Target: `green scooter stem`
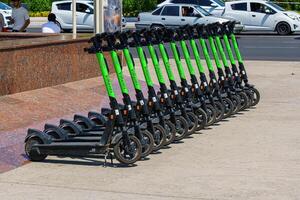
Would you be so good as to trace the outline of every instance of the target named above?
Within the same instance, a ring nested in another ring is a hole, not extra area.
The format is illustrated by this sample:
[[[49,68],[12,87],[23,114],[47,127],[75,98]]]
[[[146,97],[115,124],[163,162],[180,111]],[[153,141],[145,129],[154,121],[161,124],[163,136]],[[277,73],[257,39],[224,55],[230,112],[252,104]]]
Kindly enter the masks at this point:
[[[222,67],[219,56],[218,57],[218,53],[215,45],[214,40],[212,36],[208,36],[209,43],[212,51],[216,66],[218,67],[216,68],[222,69]]]
[[[239,63],[243,63],[243,60],[239,50],[238,43],[237,43],[235,35],[233,33],[230,35],[231,39],[234,49],[237,59]]]
[[[97,52],[96,55],[98,62],[100,66],[100,68],[105,85],[107,92],[109,97],[114,98],[116,98],[113,88],[111,80],[109,76],[109,74],[106,63],[103,53],[99,52]]]
[[[191,39],[190,41],[190,45],[191,45],[194,56],[198,70],[199,70],[199,73],[205,73],[205,70],[202,64],[201,65],[201,60],[198,50],[196,43],[194,39]]]
[[[157,77],[160,84],[165,84],[165,80],[162,73],[161,69],[159,65],[159,63],[154,47],[152,45],[148,45],[148,48],[152,61]]]
[[[185,59],[189,72],[191,75],[195,75],[195,71],[193,65],[192,65],[190,56],[188,48],[185,41],[183,40],[181,40],[180,43],[183,53]]]
[[[219,36],[215,36],[215,40],[217,45],[218,52],[220,53],[223,64],[225,68],[229,68],[229,66],[224,50]]]
[[[168,56],[168,55],[163,44],[159,43],[161,44],[158,44],[161,56],[162,56],[162,58],[167,74],[170,81],[175,81],[174,75],[172,71]]]
[[[227,34],[224,34],[223,36],[223,40],[225,44],[226,50],[229,57],[229,59],[232,65],[236,65],[236,64],[233,54],[229,40]]]
[[[125,80],[123,74],[122,69],[120,64],[118,55],[117,55],[116,51],[112,51],[110,52],[112,59],[113,63],[116,73],[120,87],[123,94],[127,94],[128,96],[128,88],[127,88]]]
[[[170,42],[171,48],[176,64],[177,68],[180,78],[180,79],[185,80],[186,80],[186,78],[182,63],[180,59],[179,53],[177,47],[176,43],[174,42]]]
[[[153,87],[153,82],[150,75],[150,70],[149,72],[147,61],[142,47],[141,46],[137,46],[136,48],[137,50],[141,65],[144,75],[146,82],[148,86]]]
[[[214,70],[214,68],[211,60],[210,57],[206,43],[204,39],[202,38],[200,38],[199,41],[204,55],[207,65],[208,69],[213,72]]]
[[[131,55],[128,49],[129,48],[124,48],[123,51],[124,56],[128,67],[129,71],[132,81],[133,84],[135,89],[141,91],[141,87],[138,77],[136,73],[136,71],[134,67],[134,63],[133,63]]]

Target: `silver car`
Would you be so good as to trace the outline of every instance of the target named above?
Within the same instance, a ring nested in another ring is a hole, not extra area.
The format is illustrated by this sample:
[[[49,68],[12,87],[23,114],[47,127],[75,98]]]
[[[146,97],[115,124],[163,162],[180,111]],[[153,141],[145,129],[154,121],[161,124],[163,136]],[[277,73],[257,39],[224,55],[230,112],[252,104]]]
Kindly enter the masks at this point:
[[[187,4],[168,4],[158,8],[151,13],[140,13],[138,17],[138,21],[136,24],[137,29],[147,28],[174,27],[178,27],[182,25],[189,24],[191,25],[199,23],[202,24],[207,24],[217,22],[223,23],[229,20],[218,17],[213,16],[205,10],[199,6],[195,5]]]

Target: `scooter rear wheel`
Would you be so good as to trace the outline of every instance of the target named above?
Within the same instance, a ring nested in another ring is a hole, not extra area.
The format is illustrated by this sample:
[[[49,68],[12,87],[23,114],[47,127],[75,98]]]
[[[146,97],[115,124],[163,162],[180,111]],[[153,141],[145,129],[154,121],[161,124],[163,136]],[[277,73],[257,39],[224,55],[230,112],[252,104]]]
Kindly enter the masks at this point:
[[[206,126],[210,126],[215,123],[216,119],[216,110],[213,106],[209,104],[210,105],[206,105],[208,120]]]
[[[233,105],[232,101],[228,98],[224,98],[223,101],[225,105],[225,109],[224,118],[228,118],[232,113],[233,109]]]
[[[146,157],[153,151],[154,143],[154,139],[152,135],[149,131],[145,130],[143,131],[142,132],[142,136],[144,140],[144,144],[142,144],[142,152],[141,156],[142,158]]]
[[[187,115],[189,119],[187,119],[189,126],[189,128],[188,135],[191,135],[195,133],[198,125],[198,117],[192,112],[187,112]]]
[[[165,122],[165,128],[164,128],[166,132],[166,141],[164,145],[169,145],[174,142],[176,135],[176,131],[175,126],[171,121],[167,120]]]
[[[33,150],[33,146],[37,144],[43,144],[43,142],[39,139],[35,138],[31,138],[27,140],[25,146],[25,153],[29,159],[29,160],[34,161],[41,161],[46,160],[44,159],[48,156],[46,155],[41,154],[37,151]]]
[[[175,122],[176,134],[175,141],[179,141],[183,139],[187,136],[188,132],[188,127],[189,129],[188,123],[184,117],[180,116],[178,117],[176,117]]]
[[[206,113],[203,109],[199,108],[194,111],[194,112],[198,119],[198,126],[196,127],[196,131],[200,131],[201,130],[206,126],[208,118]]]
[[[114,146],[113,149],[115,158],[121,163],[127,165],[133,164],[141,158],[142,150],[142,146],[139,140],[139,139],[132,135],[130,137],[129,135],[130,145],[128,148],[125,144],[122,137]]]
[[[154,132],[153,136],[154,140],[154,144],[153,151],[157,151],[163,147],[166,142],[166,132],[165,130],[161,125],[157,124],[153,126],[154,128]]]

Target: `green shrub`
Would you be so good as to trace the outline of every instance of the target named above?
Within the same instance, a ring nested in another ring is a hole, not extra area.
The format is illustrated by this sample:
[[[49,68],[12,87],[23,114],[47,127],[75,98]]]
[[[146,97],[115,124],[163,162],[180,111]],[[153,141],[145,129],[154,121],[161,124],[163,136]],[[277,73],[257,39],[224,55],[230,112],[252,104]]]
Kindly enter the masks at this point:
[[[136,16],[141,12],[149,11],[153,10],[156,6],[158,1],[156,0],[123,0],[123,15],[126,16]]]

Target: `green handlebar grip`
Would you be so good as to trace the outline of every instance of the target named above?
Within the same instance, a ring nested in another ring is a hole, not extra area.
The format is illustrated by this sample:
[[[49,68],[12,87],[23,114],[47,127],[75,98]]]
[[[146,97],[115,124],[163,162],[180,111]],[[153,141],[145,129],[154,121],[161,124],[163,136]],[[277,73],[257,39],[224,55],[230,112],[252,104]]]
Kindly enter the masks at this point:
[[[153,86],[153,84],[150,74],[148,67],[148,65],[145,57],[144,52],[142,47],[137,47],[137,50],[138,54],[141,64],[145,79],[148,86]]]
[[[152,45],[148,45],[148,49],[151,56],[152,62],[157,76],[159,83],[165,84],[165,82],[162,72],[160,68],[159,63],[154,47]]]
[[[168,56],[166,51],[163,45],[164,44],[159,44],[159,48],[162,58],[164,64],[169,80],[175,81],[174,75],[171,68]]]
[[[100,68],[105,85],[107,92],[109,97],[115,98],[115,94],[113,88],[111,80],[109,76],[109,74],[106,63],[103,53],[99,52],[97,52],[96,55]]]
[[[116,71],[117,76],[118,80],[122,93],[128,94],[128,88],[127,88],[125,80],[123,74],[121,66],[118,55],[116,51],[111,51],[111,55],[115,71]]]
[[[135,89],[140,90],[141,90],[141,86],[138,78],[136,72],[134,64],[132,60],[132,58],[128,49],[129,48],[124,48],[126,49],[123,49],[124,56],[129,70],[129,72],[131,76],[132,81]]]

